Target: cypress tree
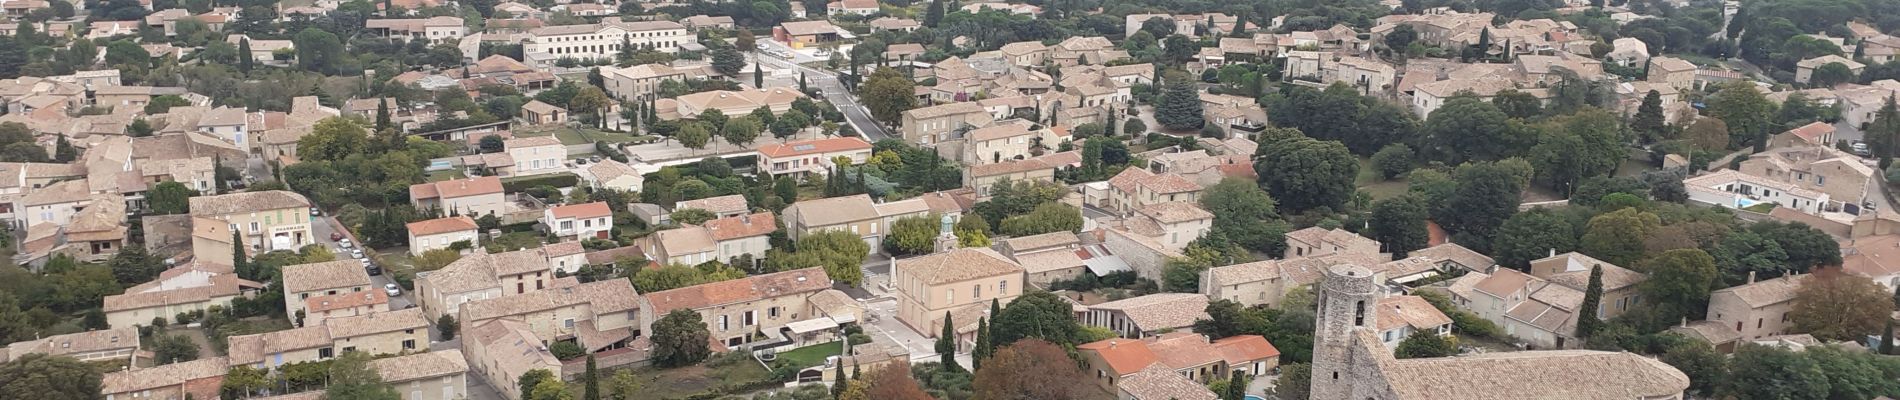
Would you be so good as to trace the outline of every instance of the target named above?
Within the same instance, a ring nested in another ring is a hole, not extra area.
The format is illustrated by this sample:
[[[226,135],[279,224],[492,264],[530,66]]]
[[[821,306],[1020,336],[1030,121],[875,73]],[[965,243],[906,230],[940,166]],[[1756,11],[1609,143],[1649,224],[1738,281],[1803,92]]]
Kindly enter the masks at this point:
[[[943,325],[943,329],[935,345],[935,349],[939,354],[941,363],[945,369],[953,371],[961,370],[961,367],[956,364],[955,356],[957,348],[955,342],[956,338],[955,325],[949,312],[945,312],[945,316]]]
[[[388,102],[387,98],[383,98],[379,100],[376,119],[376,130],[379,132],[390,128],[392,124]]]
[[[595,356],[590,353],[587,357],[586,364],[583,400],[599,400],[601,399],[598,381],[599,381],[597,373]]]
[[[232,261],[234,270],[239,276],[246,279],[259,280],[258,271],[248,271],[248,277],[246,272],[250,267],[244,249],[241,235],[238,230],[233,229],[231,242],[233,247]]]
[[[1601,265],[1592,266],[1591,272],[1582,303],[1578,309],[1579,314],[1577,326],[1576,336],[1580,338],[1588,338],[1602,328],[1603,321],[1598,318],[1597,314],[1603,290]]]
[[[924,20],[922,25],[929,27],[937,27],[944,16],[947,12],[946,7],[942,0],[933,0],[929,6]]]
[[[841,366],[835,378],[835,382],[832,386],[832,398],[835,400],[840,399],[845,391],[849,389],[850,382]]]
[[[763,89],[763,76],[761,68],[760,63],[756,62],[754,64],[754,78],[755,88]]]
[[[1893,345],[1895,329],[1895,325],[1893,319],[1888,319],[1884,330],[1883,331],[1882,340],[1878,348],[1879,354],[1888,355],[1893,355]]]
[[[1222,400],[1245,400],[1248,377],[1244,371],[1240,370],[1234,370],[1228,384],[1227,392],[1222,395]]]
[[[239,70],[246,73],[250,72],[254,65],[255,60],[252,54],[252,49],[248,37],[241,39],[238,46],[239,60]]]
[[[989,325],[987,322],[987,317],[980,317],[976,339],[972,353],[972,370],[980,369],[985,358],[989,357],[989,342],[991,341],[989,331]]]
[[[806,74],[801,72],[798,84],[801,93],[808,92],[809,90]]]
[[[1235,37],[1243,37],[1248,14],[1243,12],[1239,14],[1236,18],[1235,24],[1231,32],[1230,36]]]

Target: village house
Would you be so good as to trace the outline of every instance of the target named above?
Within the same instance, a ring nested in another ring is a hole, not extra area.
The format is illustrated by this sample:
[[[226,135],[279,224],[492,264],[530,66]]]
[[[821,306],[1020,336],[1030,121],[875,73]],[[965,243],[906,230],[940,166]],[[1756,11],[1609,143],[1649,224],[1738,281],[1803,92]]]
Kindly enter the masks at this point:
[[[373,355],[401,354],[426,350],[429,345],[430,324],[421,309],[411,309],[328,319],[320,323],[292,329],[259,334],[235,336],[229,338],[229,360],[232,365],[240,365],[263,369],[275,369],[287,364],[327,360],[347,352],[358,351]]]
[[[1680,90],[1692,90],[1695,86],[1697,67],[1693,64],[1681,59],[1671,57],[1657,56],[1649,59],[1647,81],[1653,83],[1667,84]]]
[[[358,316],[390,311],[388,303],[388,294],[380,290],[368,290],[360,292],[339,293],[334,295],[315,296],[305,300],[305,310],[304,324],[309,325],[316,325],[335,318]]]
[[[999,121],[991,126],[971,130],[965,134],[962,163],[970,166],[1001,162],[1005,160],[1021,160],[1031,156],[1031,148],[1036,147],[1049,147],[1057,143],[1042,143],[1039,132],[1030,130],[1033,123],[1022,120]]]
[[[786,231],[789,238],[795,241],[809,234],[827,231],[848,231],[861,236],[874,251],[882,251],[881,240],[888,231],[891,223],[900,218],[925,215],[935,210],[927,202],[920,198],[884,203],[875,203],[865,194],[837,197],[798,202],[786,208],[783,213]]]
[[[755,214],[719,218],[707,221],[700,225],[686,225],[681,228],[659,231],[637,241],[644,242],[645,253],[650,259],[666,264],[696,265],[710,261],[725,262],[741,255],[750,255],[754,259],[761,259],[770,247],[769,234],[777,230],[775,216],[768,211]]]
[[[462,305],[457,320],[467,324],[480,325],[489,321],[505,320],[522,322],[538,342],[549,344],[565,341],[575,343],[588,352],[621,348],[644,331],[637,320],[640,295],[627,279],[615,279],[578,284],[572,277],[558,281],[557,285],[548,289],[481,300],[474,300]]]
[[[375,287],[359,261],[346,259],[334,261],[284,266],[281,271],[283,282],[287,315],[296,316],[304,311],[305,301],[312,297],[358,292],[369,290],[381,290]]]
[[[548,208],[544,211],[540,221],[546,228],[549,234],[566,238],[573,238],[577,240],[589,238],[608,239],[613,226],[612,212],[605,202],[593,202],[583,204],[565,205]]]
[[[1452,320],[1420,296],[1392,296],[1380,299],[1377,305],[1378,318],[1375,328],[1386,347],[1395,349],[1405,339],[1416,332],[1426,332],[1441,336],[1451,336]]]
[[[1612,43],[1613,50],[1606,55],[1606,59],[1624,67],[1635,67],[1648,64],[1650,56],[1649,45],[1638,39],[1631,37],[1616,38]]]
[[[1201,274],[1199,287],[1202,293],[1213,299],[1233,301],[1245,306],[1278,306],[1288,291],[1315,283],[1319,280],[1321,269],[1338,264],[1375,265],[1382,259],[1375,254],[1351,253],[1336,253],[1329,255],[1291,259],[1258,261],[1211,268]]]
[[[833,14],[844,13],[865,16],[879,11],[879,5],[877,1],[873,0],[841,0],[831,2],[826,5],[827,14]]]
[[[1085,306],[1086,311],[1078,311],[1078,320],[1085,325],[1107,328],[1124,338],[1135,339],[1159,335],[1168,332],[1190,330],[1195,321],[1210,318],[1205,310],[1210,302],[1208,296],[1197,293],[1158,293]]]
[[[459,313],[461,305],[471,301],[523,294],[554,286],[554,272],[544,247],[492,254],[479,251],[464,256],[437,270],[418,273],[415,279],[414,299],[432,318]]]
[[[950,328],[957,336],[958,348],[974,343],[976,321],[986,313],[992,300],[1004,306],[1022,294],[1024,283],[1024,268],[988,248],[960,248],[919,257],[893,261],[891,281],[897,292],[897,319],[913,330],[930,337],[942,335],[947,316],[957,325]]]
[[[1860,63],[1842,56],[1832,54],[1801,60],[1796,65],[1795,82],[1805,84],[1809,84],[1815,70],[1830,64],[1841,64],[1847,68],[1854,76],[1858,76],[1865,68],[1865,64]]]
[[[1849,274],[1866,278],[1890,290],[1900,286],[1900,235],[1892,234],[1861,236],[1840,240],[1839,245],[1843,259],[1841,271]]]
[[[679,20],[687,29],[695,31],[705,29],[731,29],[736,26],[732,16],[709,16],[701,14],[687,17]]]
[[[1182,251],[1191,243],[1210,232],[1214,215],[1192,203],[1184,202],[1166,202],[1151,204],[1137,209],[1135,213],[1124,220],[1124,228],[1128,231],[1148,238],[1174,251]]]
[[[429,18],[397,19],[373,19],[365,21],[365,26],[371,33],[386,38],[409,40],[425,40],[431,43],[456,43],[468,33],[462,18],[449,16],[438,16]]]
[[[162,271],[152,281],[126,288],[121,294],[104,296],[103,306],[108,326],[127,327],[138,325],[148,325],[156,318],[170,319],[180,313],[202,310],[215,306],[229,308],[233,300],[250,292],[261,290],[265,285],[261,283],[240,279],[228,265],[217,265],[198,258],[191,263]]]
[[[68,357],[80,361],[112,364],[123,360],[127,366],[136,365],[141,342],[137,327],[125,326],[119,328],[98,330],[50,336],[8,344],[0,349],[0,363],[34,354]]]
[[[189,205],[194,221],[213,220],[227,224],[229,229],[240,232],[241,239],[248,248],[255,251],[298,250],[303,246],[314,243],[309,212],[311,204],[303,195],[290,191],[275,190],[190,197]]]
[[[583,181],[593,188],[626,192],[639,192],[643,186],[644,177],[637,169],[627,164],[611,159],[604,158],[576,171]]]
[[[536,100],[532,100],[521,107],[520,119],[527,125],[554,125],[565,124],[568,120],[569,112],[563,108],[555,106]]]
[[[506,197],[499,177],[490,176],[414,184],[409,187],[409,193],[412,205],[419,210],[438,210],[444,214],[456,214],[473,217],[492,215],[496,216],[505,211]]]
[[[1285,234],[1287,249],[1282,257],[1286,259],[1321,256],[1339,253],[1368,254],[1379,254],[1382,244],[1341,228],[1336,228],[1330,230],[1318,227],[1310,227]]]
[[[882,17],[870,21],[868,25],[875,31],[913,32],[923,26],[920,22],[912,19],[887,17]]]
[[[811,174],[829,174],[835,160],[841,157],[850,160],[851,165],[863,164],[871,157],[873,145],[857,137],[832,138],[805,140],[763,145],[758,148],[757,167],[759,172],[768,172],[775,176],[801,176]]]
[[[726,195],[676,202],[674,208],[675,212],[688,209],[698,209],[710,212],[716,218],[734,217],[750,213],[751,209],[744,195]]]
[[[847,38],[852,37],[849,31],[832,24],[828,21],[819,20],[815,21],[788,21],[772,28],[773,40],[784,43],[794,49],[799,49],[837,41]],[[857,1],[875,2],[866,0],[852,0]]]
[[[463,252],[478,246],[477,239],[479,228],[475,221],[467,216],[455,216],[407,223],[406,228],[411,255],[419,256],[428,251],[439,249],[449,249],[457,243],[465,244]]]
[[[1815,121],[1803,126],[1797,127],[1770,137],[1768,147],[1772,149],[1805,147],[1833,147],[1835,140],[1836,128],[1831,124],[1819,121]]]
[[[1837,209],[1840,205],[1826,193],[1814,191],[1782,181],[1745,173],[1738,171],[1726,169],[1684,179],[1683,184],[1689,193],[1689,200],[1696,203],[1738,209],[1762,203],[1770,203],[1809,214],[1818,215],[1825,209]]]
[[[799,99],[808,97],[793,88],[780,88],[746,89],[732,91],[720,90],[693,93],[679,96],[673,100],[671,106],[664,98],[655,105],[661,112],[661,119],[677,119],[696,118],[702,113],[708,110],[717,110],[725,115],[734,117],[748,114],[760,108],[768,108],[775,116],[791,110],[792,104]],[[670,114],[666,111],[676,111]]]
[[[1046,287],[1055,281],[1073,279],[1081,276],[1087,269],[1087,264],[1080,254],[1090,254],[1082,247],[1080,238],[1075,232],[1059,231],[1044,234],[1009,238],[1000,240],[999,251],[1025,269],[1027,283],[1039,287]]]
[[[563,365],[522,321],[499,318],[482,324],[469,324],[464,334],[463,343],[468,365],[507,400],[522,400],[519,377],[533,370],[544,370],[558,375]]]
[[[1139,384],[1131,385],[1127,381],[1140,372],[1152,368],[1159,369],[1173,375],[1170,379],[1179,379],[1199,385],[1231,377],[1233,371],[1241,371],[1250,378],[1264,376],[1279,365],[1280,351],[1260,335],[1240,335],[1214,340],[1204,335],[1190,332],[1174,332],[1140,339],[1114,338],[1078,345],[1076,349],[1086,365],[1085,373],[1093,376],[1092,383],[1109,391],[1140,391]]]
[[[378,372],[384,382],[394,387],[404,400],[454,400],[470,398],[466,374],[470,367],[461,349],[448,349],[372,360],[368,366]]]
[[[552,136],[508,138],[504,142],[505,155],[509,162],[509,166],[488,165],[488,167],[495,170],[498,176],[506,177],[519,176],[527,176],[563,172],[568,170],[564,163],[568,160],[567,148]]]
[[[218,397],[223,380],[228,371],[227,357],[209,357],[195,360],[144,368],[122,370],[104,373],[99,386],[105,400],[159,399],[182,399],[188,397],[209,399]]]
[[[1851,214],[1858,214],[1870,188],[1877,184],[1876,170],[1862,163],[1860,158],[1836,150],[1830,145],[1821,146],[1778,148],[1755,154],[1741,162],[1739,169],[1742,173],[1774,180],[1792,186],[1826,194],[1832,201],[1822,207],[1823,211],[1841,211]]]
[[[974,102],[956,102],[946,104],[916,108],[903,112],[900,131],[903,139],[914,144],[928,145],[961,138],[963,129],[986,126],[992,123],[993,117],[981,106]]]
[[[1811,275],[1789,275],[1771,279],[1757,281],[1752,271],[1747,283],[1711,292],[1706,319],[1717,323],[1738,333],[1741,340],[1751,340],[1787,333],[1791,325],[1789,317],[1795,296],[1801,284],[1809,279]]]
[[[1135,210],[1148,205],[1167,202],[1198,202],[1202,187],[1191,180],[1174,173],[1156,173],[1140,168],[1127,168],[1101,185],[1092,183],[1085,187],[1085,201],[1090,205],[1126,215],[1132,214]]]
[[[656,100],[660,83],[669,80],[683,82],[689,79],[703,78],[705,74],[702,68],[677,68],[664,64],[643,64],[620,68],[603,67],[601,71],[607,85],[604,89],[615,98],[628,101],[643,102]],[[730,17],[723,17],[728,19],[726,23],[731,24]]]
[[[830,322],[831,328],[840,322],[853,322],[857,316],[826,316],[808,299],[830,291],[832,281],[819,266],[649,293],[640,298],[640,329],[650,333],[652,325],[667,314],[679,310],[687,310],[699,314],[706,325],[713,341],[734,349],[743,344],[775,337],[791,337],[787,333],[798,328],[802,321],[819,320]],[[839,318],[835,322],[827,318]]]
[[[979,198],[987,199],[996,186],[1005,182],[1055,182],[1055,172],[1059,168],[1040,158],[1032,158],[1025,160],[1008,160],[1001,162],[966,165],[963,176],[963,187],[973,189]]]

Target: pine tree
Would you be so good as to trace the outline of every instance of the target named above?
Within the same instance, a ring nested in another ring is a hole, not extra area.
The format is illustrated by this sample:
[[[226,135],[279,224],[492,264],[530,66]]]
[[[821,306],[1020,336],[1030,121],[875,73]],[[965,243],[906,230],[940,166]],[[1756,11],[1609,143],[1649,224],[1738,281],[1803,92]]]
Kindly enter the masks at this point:
[[[1603,321],[1597,316],[1603,290],[1601,265],[1593,266],[1585,292],[1583,301],[1578,309],[1579,313],[1576,336],[1580,338],[1587,338],[1593,335],[1602,328]]]
[[[250,43],[247,37],[241,39],[238,46],[239,66],[240,71],[246,73],[250,72],[253,68],[255,62]]]
[[[376,131],[381,132],[387,129],[392,125],[390,112],[387,98],[383,98],[379,100],[375,124],[376,124]]]
[[[584,389],[583,400],[601,400],[599,385],[599,378],[597,372],[595,355],[589,354],[586,361],[586,368],[584,378]]]
[[[754,72],[753,70],[754,78],[755,88],[763,89],[763,76],[761,68],[760,63],[754,61]]]
[[[1659,91],[1651,90],[1644,97],[1630,123],[1630,128],[1647,140],[1659,140],[1665,126],[1665,121]]]
[[[945,316],[943,325],[943,329],[935,345],[935,350],[940,354],[940,361],[944,368],[954,371],[962,369],[956,364],[955,355],[957,350],[955,325],[949,312],[945,312]]]
[[[988,349],[990,340],[989,325],[987,321],[987,317],[980,317],[976,338],[972,353],[972,371],[980,369],[985,358],[989,356]]]

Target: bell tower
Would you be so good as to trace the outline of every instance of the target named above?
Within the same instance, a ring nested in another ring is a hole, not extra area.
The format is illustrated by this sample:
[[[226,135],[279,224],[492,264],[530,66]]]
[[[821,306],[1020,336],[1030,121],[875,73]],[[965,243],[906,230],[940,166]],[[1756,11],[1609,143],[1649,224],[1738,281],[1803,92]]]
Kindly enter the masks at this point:
[[[1312,361],[1311,399],[1353,399],[1356,384],[1367,383],[1365,378],[1376,373],[1365,369],[1377,369],[1378,365],[1356,365],[1354,358],[1370,360],[1377,355],[1355,354],[1361,347],[1355,343],[1355,333],[1361,330],[1372,329],[1376,322],[1375,308],[1382,291],[1371,270],[1359,265],[1343,264],[1326,268],[1318,285],[1316,323]]]

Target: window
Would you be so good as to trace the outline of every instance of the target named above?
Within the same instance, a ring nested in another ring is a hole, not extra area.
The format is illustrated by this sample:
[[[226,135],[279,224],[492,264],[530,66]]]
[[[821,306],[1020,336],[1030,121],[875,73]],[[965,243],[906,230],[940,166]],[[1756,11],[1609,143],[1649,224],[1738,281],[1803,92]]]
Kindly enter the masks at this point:
[[[415,349],[415,341],[412,339],[402,340],[402,348],[406,350]]]
[[[318,351],[319,359],[326,359],[331,358],[334,356],[332,348],[326,348],[320,348]]]
[[[945,291],[946,295],[946,302],[954,302],[954,291],[952,288],[951,290],[947,290]]]
[[[981,298],[981,285],[972,285],[972,298],[973,300]]]
[[[573,329],[575,325],[575,321],[571,318],[563,320],[563,325],[565,329]]]
[[[260,231],[260,225],[256,222],[251,222],[249,228],[251,233],[256,233]]]
[[[768,308],[767,312],[768,318],[776,319],[779,315],[779,307],[775,306]]]
[[[1364,326],[1365,314],[1365,301],[1359,301],[1355,303],[1355,319],[1354,326]]]
[[[1003,280],[999,281],[998,288],[997,296],[1004,296],[1008,295],[1008,279]]]

